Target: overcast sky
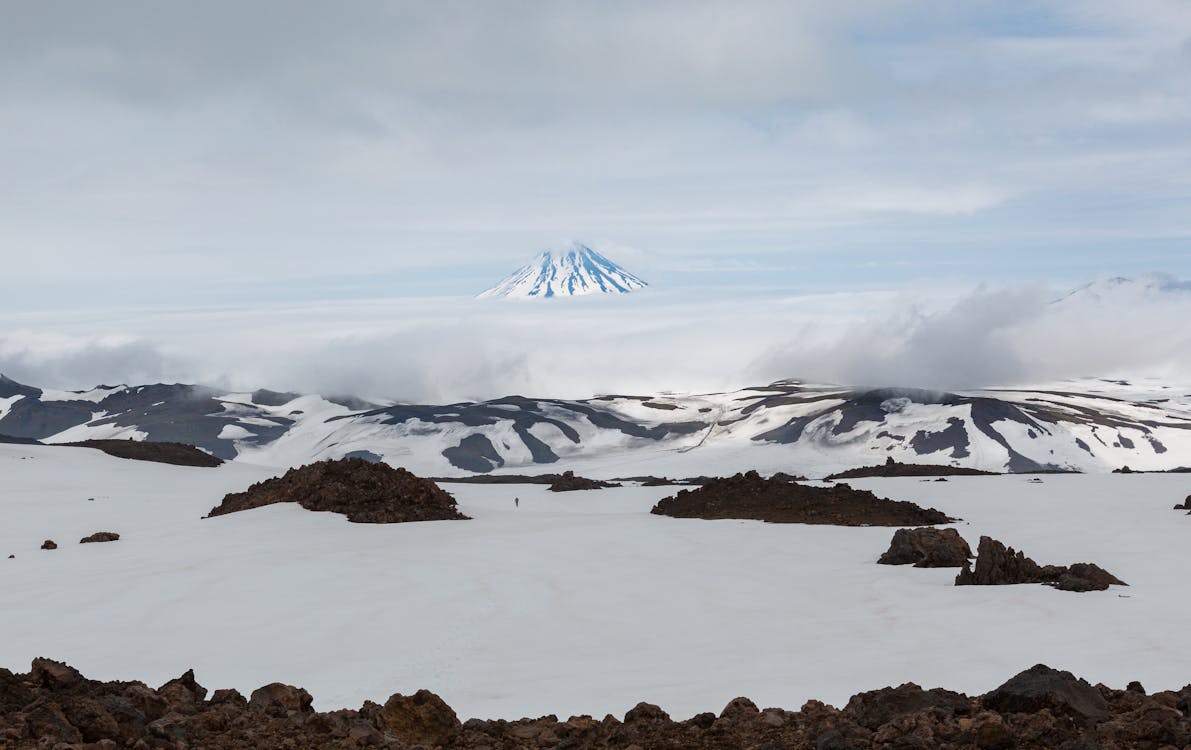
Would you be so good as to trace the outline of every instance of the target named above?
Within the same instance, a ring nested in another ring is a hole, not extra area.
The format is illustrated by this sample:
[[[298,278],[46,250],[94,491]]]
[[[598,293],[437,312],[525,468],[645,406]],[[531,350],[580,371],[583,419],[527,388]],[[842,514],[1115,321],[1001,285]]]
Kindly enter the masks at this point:
[[[1035,2],[501,2],[73,2],[0,0],[0,310],[10,353],[19,332],[28,349],[70,329],[76,340],[141,340],[136,326],[66,312],[101,307],[234,306],[474,295],[548,246],[573,238],[588,240],[666,293],[708,288],[738,295],[902,290],[927,285],[969,290],[982,283],[1020,288],[1065,288],[1100,276],[1158,271],[1191,278],[1191,4],[1183,0]]]

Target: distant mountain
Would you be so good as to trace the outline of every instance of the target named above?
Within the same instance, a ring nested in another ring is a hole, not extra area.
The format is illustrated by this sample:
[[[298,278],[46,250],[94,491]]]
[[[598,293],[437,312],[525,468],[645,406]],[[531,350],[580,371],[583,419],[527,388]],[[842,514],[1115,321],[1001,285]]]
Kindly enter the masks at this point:
[[[179,384],[103,387],[77,392],[41,390],[0,378],[0,435],[58,444],[99,438],[187,442],[223,459],[284,468],[327,458],[362,456],[432,475],[531,469],[556,464],[611,476],[726,474],[748,469],[820,476],[845,469],[895,460],[1014,472],[1055,469],[1103,472],[1127,466],[1135,470],[1167,470],[1191,465],[1191,391],[1160,383],[1133,384],[1122,380],[1079,380],[1045,388],[947,393],[911,389],[853,388],[784,381],[763,387],[695,396],[615,394],[581,401],[513,396],[483,402],[442,405],[380,404],[269,391],[229,393],[206,387]]]
[[[598,294],[621,294],[644,288],[648,284],[585,244],[575,242],[558,251],[548,250],[539,254],[533,262],[519,269],[491,288],[479,294],[477,298],[523,298],[571,296]]]
[[[1058,303],[1081,300],[1096,302],[1106,302],[1111,300],[1136,301],[1147,299],[1158,299],[1172,295],[1191,293],[1191,282],[1181,280],[1169,275],[1156,273],[1143,275],[1136,277],[1107,277],[1079,286],[1057,301]]]

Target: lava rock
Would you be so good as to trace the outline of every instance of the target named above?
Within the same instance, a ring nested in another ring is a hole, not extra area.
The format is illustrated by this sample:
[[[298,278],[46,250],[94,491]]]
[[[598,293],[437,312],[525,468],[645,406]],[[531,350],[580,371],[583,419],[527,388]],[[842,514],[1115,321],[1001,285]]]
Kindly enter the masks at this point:
[[[1041,567],[1034,560],[988,536],[981,536],[978,546],[974,570],[966,563],[955,581],[955,585],[1005,585],[1025,583],[1040,583],[1044,581]]]
[[[453,709],[436,694],[423,689],[410,696],[393,694],[373,717],[375,724],[380,731],[393,736],[408,744],[440,745],[450,741],[461,729],[462,725]]]
[[[80,539],[80,543],[94,543],[118,541],[121,537],[118,533],[107,531],[100,531]]]
[[[893,565],[912,564],[916,567],[963,567],[972,556],[972,551],[967,543],[954,528],[939,529],[930,527],[908,529],[898,529],[894,534],[889,548],[878,560],[878,564]]]
[[[679,491],[676,495],[660,500],[652,510],[652,514],[683,518],[722,519],[749,519],[780,523],[828,524],[850,526],[907,526],[948,523],[954,521],[938,510],[921,507],[911,502],[882,499],[868,491],[854,489],[846,484],[820,487],[762,478],[755,470],[727,478],[710,479],[697,489]]]
[[[549,491],[558,492],[601,489],[605,488],[620,487],[620,484],[602,481],[576,476],[573,471],[567,470],[550,484]]]
[[[465,520],[469,518],[458,511],[454,498],[431,481],[418,477],[407,470],[357,458],[323,461],[290,470],[282,477],[269,479],[252,485],[244,492],[229,494],[209,513],[210,517],[257,508],[276,503],[294,502],[309,510],[342,513],[353,523],[393,523],[434,520]]]
[[[46,539],[42,544],[40,548],[43,550],[54,550],[58,548],[58,545],[52,540]]]
[[[1001,713],[1035,713],[1045,709],[1056,715],[1064,715],[1083,721],[1101,721],[1109,717],[1109,707],[1105,699],[1096,688],[1069,672],[1052,669],[1045,665],[1039,664],[1018,674],[982,698],[983,705]]]

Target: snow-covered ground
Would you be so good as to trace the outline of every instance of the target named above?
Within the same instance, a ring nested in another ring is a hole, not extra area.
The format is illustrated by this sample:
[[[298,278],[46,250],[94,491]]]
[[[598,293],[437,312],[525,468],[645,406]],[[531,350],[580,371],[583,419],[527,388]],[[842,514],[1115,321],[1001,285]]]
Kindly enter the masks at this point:
[[[812,696],[839,705],[857,691],[909,681],[980,693],[1038,661],[1117,686],[1138,678],[1150,690],[1183,686],[1191,679],[1191,655],[1184,645],[1191,609],[1186,573],[1191,567],[1191,518],[1170,508],[1191,491],[1191,477],[1176,475],[1045,476],[1039,485],[1019,476],[955,478],[944,484],[897,478],[855,482],[887,496],[916,501],[964,518],[958,528],[973,546],[984,533],[1024,550],[1041,563],[1097,562],[1132,585],[1078,595],[1038,586],[954,588],[953,571],[875,565],[893,530],[673,519],[649,515],[650,506],[674,488],[631,488],[554,495],[540,486],[446,485],[474,521],[361,526],[293,506],[275,506],[213,519],[200,519],[223,496],[275,471],[239,463],[208,470],[125,461],[84,449],[0,445],[0,665],[23,670],[35,655],[64,659],[96,678],[135,678],[158,684],[192,666],[203,685],[248,690],[277,679],[308,688],[320,708],[344,707],[426,687],[438,693],[464,717],[621,713],[642,699],[656,702],[679,718],[720,707],[739,694],[763,704],[796,708]],[[116,543],[79,545],[78,538],[103,529],[123,535]],[[55,552],[37,549],[47,537],[60,543]]]

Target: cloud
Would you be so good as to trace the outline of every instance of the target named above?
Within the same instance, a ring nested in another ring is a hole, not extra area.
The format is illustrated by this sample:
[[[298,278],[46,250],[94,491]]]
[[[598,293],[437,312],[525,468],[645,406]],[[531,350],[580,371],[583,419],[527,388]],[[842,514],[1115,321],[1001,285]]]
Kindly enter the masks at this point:
[[[0,339],[0,372],[38,386],[78,389],[102,382],[138,383],[158,380],[206,383],[236,390],[267,388],[436,403],[519,395],[581,398],[603,393],[702,392],[727,390],[789,378],[854,385],[891,385],[949,389],[1012,385],[1073,377],[1161,375],[1182,383],[1191,377],[1191,337],[1183,323],[1191,317],[1191,295],[1178,280],[1157,278],[1125,282],[1103,282],[1066,297],[1039,284],[983,287],[964,293],[936,287],[909,287],[900,291],[789,295],[771,293],[688,295],[646,291],[614,299],[491,301],[457,298],[355,302],[299,307],[271,305],[171,312],[151,317],[133,313],[94,315],[91,325],[111,332],[97,337],[70,327],[75,317],[41,319],[38,325]]]

